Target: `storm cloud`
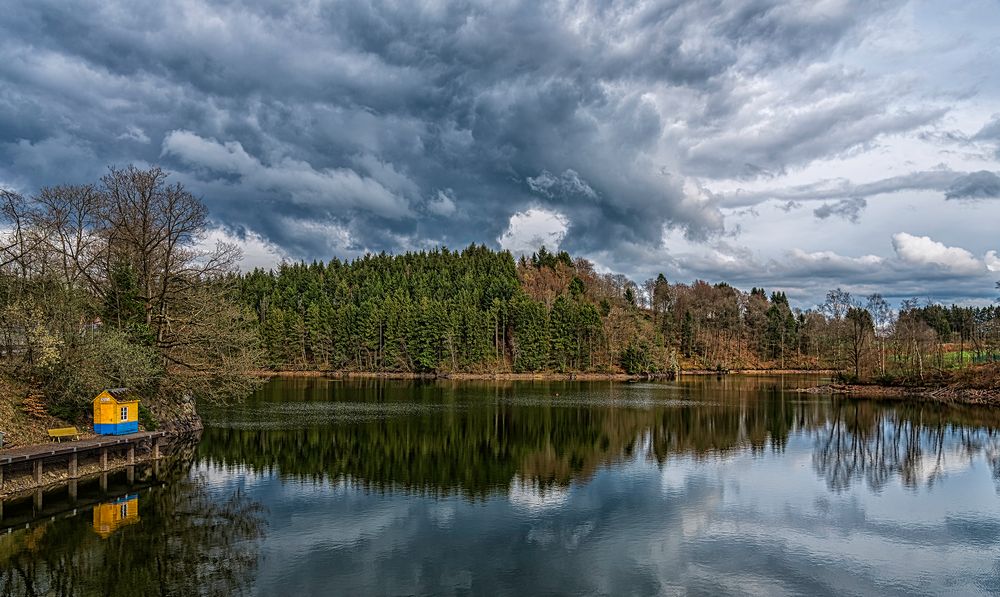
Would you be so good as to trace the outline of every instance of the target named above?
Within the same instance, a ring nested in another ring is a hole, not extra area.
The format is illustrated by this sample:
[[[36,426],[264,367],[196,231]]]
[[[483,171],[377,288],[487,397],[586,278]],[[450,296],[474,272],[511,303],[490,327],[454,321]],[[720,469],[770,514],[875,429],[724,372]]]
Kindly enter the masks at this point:
[[[950,185],[945,194],[947,199],[987,199],[1000,198],[1000,176],[992,172],[986,171],[981,171],[968,174],[957,179]]]
[[[544,239],[638,277],[663,253],[665,235],[679,234],[709,254],[715,242],[738,235],[754,212],[728,213],[726,207],[777,199],[789,206],[822,199],[815,215],[865,222],[861,210],[879,194],[931,188],[952,198],[978,198],[997,191],[986,164],[910,164],[910,174],[809,176],[810,169],[880,151],[901,165],[908,162],[886,148],[900,139],[938,139],[956,103],[942,100],[932,82],[880,71],[878,61],[858,62],[853,49],[865,46],[873,56],[896,55],[884,38],[904,28],[914,6],[902,0],[830,2],[759,0],[613,2],[308,2],[177,0],[154,2],[19,0],[6,4],[0,24],[0,185],[30,193],[41,185],[94,181],[109,164],[161,164],[206,201],[215,225],[235,238],[272,247],[277,255],[308,259],[481,242],[526,250],[528,241]],[[940,151],[994,150],[996,121],[978,119],[973,130],[949,138]],[[843,247],[802,247],[808,253]]]
[[[834,216],[843,218],[856,224],[859,220],[861,211],[867,206],[867,201],[861,197],[853,197],[841,200],[835,203],[827,203],[814,210],[814,214],[817,218],[824,219]]]

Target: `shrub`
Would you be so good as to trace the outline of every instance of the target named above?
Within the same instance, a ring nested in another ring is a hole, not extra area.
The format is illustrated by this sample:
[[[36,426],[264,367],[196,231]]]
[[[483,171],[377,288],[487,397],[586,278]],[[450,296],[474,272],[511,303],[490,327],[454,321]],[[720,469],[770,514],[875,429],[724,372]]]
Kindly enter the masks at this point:
[[[153,413],[145,405],[140,402],[138,416],[139,422],[146,431],[155,431],[158,427],[158,423]]]

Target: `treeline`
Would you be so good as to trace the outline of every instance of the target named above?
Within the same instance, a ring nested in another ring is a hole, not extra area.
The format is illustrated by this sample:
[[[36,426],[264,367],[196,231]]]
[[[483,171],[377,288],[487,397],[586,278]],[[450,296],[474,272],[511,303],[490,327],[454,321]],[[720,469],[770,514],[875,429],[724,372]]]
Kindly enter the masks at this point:
[[[783,292],[754,288],[748,293],[724,283],[671,284],[662,274],[639,285],[622,275],[597,273],[590,262],[544,249],[516,261],[510,253],[473,245],[461,251],[443,249],[399,255],[367,255],[357,260],[285,264],[272,271],[257,270],[240,277],[242,301],[254,311],[269,365],[277,369],[327,369],[378,372],[446,373],[451,372],[669,372],[680,367],[723,369],[766,368],[835,368],[886,376],[893,371],[923,374],[926,369],[958,366],[994,357],[1000,345],[1000,308],[923,305],[907,300],[895,310],[877,294],[858,300],[838,288],[818,309],[794,310]]]
[[[35,415],[51,414],[73,422],[86,418],[90,401],[104,387],[128,387],[143,399],[143,423],[153,426],[157,412],[174,419],[177,409],[192,396],[211,400],[243,395],[254,385],[250,372],[259,367],[259,349],[252,318],[236,300],[231,275],[241,254],[235,247],[222,245],[206,250],[198,249],[209,223],[205,205],[159,168],[142,169],[113,167],[95,184],[47,187],[28,197],[0,188],[0,329],[0,380],[5,390],[3,400],[27,401]]]
[[[610,301],[578,275],[561,279],[577,268],[565,253],[554,256],[543,249],[529,262],[516,263],[511,254],[473,245],[461,251],[439,250],[393,256],[383,254],[366,256],[350,262],[284,264],[274,271],[255,270],[242,278],[242,297],[257,315],[260,333],[271,366],[285,367],[407,372],[512,371],[609,371],[621,367],[631,372],[654,371],[664,359],[651,357],[651,346],[639,332],[640,310],[620,299]],[[556,275],[555,286],[547,279]]]
[[[794,310],[783,292],[754,288],[748,293],[724,283],[672,283],[662,275],[638,284],[619,274],[599,274],[589,261],[544,249],[520,258],[476,244],[458,252],[447,249],[392,255],[367,255],[356,260],[284,264],[271,271],[235,272],[240,252],[231,246],[202,247],[209,222],[205,204],[157,168],[113,168],[94,184],[47,187],[28,197],[0,188],[0,381],[36,396],[54,414],[74,420],[86,412],[86,401],[104,386],[128,386],[147,396],[222,399],[247,393],[260,367],[381,372],[580,372],[645,374],[696,368],[839,368],[860,376],[917,375],[995,358],[1000,346],[1000,309],[947,307],[907,301],[893,308],[877,294],[859,299],[836,289],[818,309]]]

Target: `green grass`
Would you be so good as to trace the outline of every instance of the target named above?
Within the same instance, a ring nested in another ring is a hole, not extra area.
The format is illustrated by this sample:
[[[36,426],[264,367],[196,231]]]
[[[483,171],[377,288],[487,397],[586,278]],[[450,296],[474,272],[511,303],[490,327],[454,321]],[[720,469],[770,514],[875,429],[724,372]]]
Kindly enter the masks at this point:
[[[991,361],[991,359],[1000,361],[1000,353],[984,353],[977,362],[977,354],[973,351],[965,350],[967,351],[954,351],[943,354],[945,368],[956,368],[963,365],[967,366],[971,364],[978,364]]]

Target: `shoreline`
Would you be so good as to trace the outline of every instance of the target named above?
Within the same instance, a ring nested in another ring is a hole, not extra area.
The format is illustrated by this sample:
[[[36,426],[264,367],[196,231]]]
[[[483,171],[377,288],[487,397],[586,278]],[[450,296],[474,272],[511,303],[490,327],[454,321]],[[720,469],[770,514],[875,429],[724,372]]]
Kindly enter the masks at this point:
[[[521,373],[506,372],[496,373],[475,373],[471,372],[451,373],[374,372],[328,370],[263,370],[255,372],[260,377],[362,379],[411,380],[451,380],[455,381],[474,380],[519,381],[626,381],[673,380],[675,376],[671,373],[638,374],[582,372],[567,373],[549,372]],[[719,371],[708,369],[680,370],[680,376],[747,375],[763,376],[770,375],[831,375],[833,370],[791,369],[747,369]]]
[[[963,404],[995,407],[1000,406],[1000,388],[987,389],[960,388],[951,386],[925,387],[891,386],[856,384],[828,384],[796,390],[802,393],[844,396],[874,400],[900,401],[911,400],[944,404]]]

